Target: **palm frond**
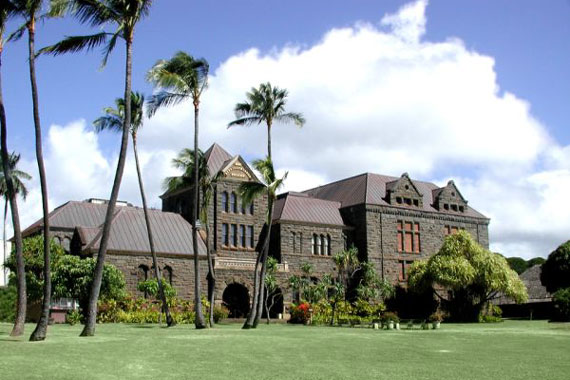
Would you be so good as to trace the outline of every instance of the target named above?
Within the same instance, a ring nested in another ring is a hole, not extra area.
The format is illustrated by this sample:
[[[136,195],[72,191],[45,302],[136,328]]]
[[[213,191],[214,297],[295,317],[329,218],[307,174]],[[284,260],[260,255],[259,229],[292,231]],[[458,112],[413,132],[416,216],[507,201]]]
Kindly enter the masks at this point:
[[[50,54],[55,56],[67,53],[73,53],[85,50],[89,51],[105,43],[110,34],[104,32],[86,36],[73,36],[67,37],[63,40],[51,46],[41,48],[38,54]]]
[[[184,94],[178,93],[174,93],[166,91],[160,91],[159,93],[152,95],[150,99],[147,103],[147,112],[149,117],[151,117],[162,107],[175,105],[180,103],[188,98],[188,96]]]
[[[238,191],[242,200],[242,206],[246,207],[250,204],[256,199],[262,196],[266,193],[267,189],[265,185],[261,183],[251,181],[253,182],[244,182],[239,185]]]
[[[108,61],[108,59],[111,53],[114,49],[116,45],[118,39],[123,28],[119,28],[112,36],[107,44],[103,50],[103,58],[101,64],[101,68],[105,67]]]
[[[86,0],[72,0],[73,6],[73,12],[75,16],[81,22],[93,26],[100,26],[110,21],[114,21],[118,24],[120,24],[122,15],[118,12],[114,3],[119,1],[108,1]]]
[[[7,41],[9,42],[18,41],[24,34],[26,30],[27,26],[27,24],[22,24],[24,25],[21,25],[13,32],[8,36]]]
[[[276,177],[273,165],[271,159],[267,157],[267,158],[262,160],[260,159],[252,161],[252,166],[260,173],[263,180],[266,184],[270,184],[275,181]]]
[[[230,128],[234,126],[248,126],[261,123],[264,120],[257,116],[245,116],[247,117],[242,117],[233,121],[229,123],[228,124],[228,128]]]
[[[301,113],[297,113],[289,112],[291,113],[286,113],[275,116],[275,120],[283,123],[287,123],[292,122],[296,125],[300,127],[301,127],[305,124],[306,120],[305,119]]]

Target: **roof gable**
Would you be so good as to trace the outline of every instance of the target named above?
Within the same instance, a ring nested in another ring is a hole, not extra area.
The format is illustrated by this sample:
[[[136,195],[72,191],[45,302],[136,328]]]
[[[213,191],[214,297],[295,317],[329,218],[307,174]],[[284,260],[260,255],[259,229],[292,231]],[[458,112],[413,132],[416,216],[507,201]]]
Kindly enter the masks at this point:
[[[241,156],[238,155],[224,163],[220,169],[223,174],[225,178],[240,181],[245,181],[260,182],[249,166]]]

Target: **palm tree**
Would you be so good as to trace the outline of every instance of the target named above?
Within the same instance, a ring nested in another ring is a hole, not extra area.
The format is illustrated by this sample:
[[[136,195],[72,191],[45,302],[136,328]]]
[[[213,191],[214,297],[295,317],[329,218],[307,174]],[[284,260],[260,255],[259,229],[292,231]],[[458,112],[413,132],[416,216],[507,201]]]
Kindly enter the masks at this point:
[[[137,92],[131,92],[131,123],[130,132],[132,141],[136,167],[146,226],[156,279],[157,279],[159,297],[163,305],[163,309],[165,313],[168,327],[175,325],[175,322],[171,315],[164,290],[158,262],[156,255],[153,236],[144,188],[141,170],[138,156],[137,141],[137,134],[143,123],[143,113],[144,95]],[[99,132],[106,130],[111,130],[115,132],[121,132],[123,127],[124,111],[125,107],[123,98],[118,98],[115,100],[116,108],[108,107],[104,109],[106,115],[98,118],[94,122],[95,129]]]
[[[228,128],[238,125],[244,126],[265,123],[267,128],[267,158],[272,164],[271,141],[271,129],[274,122],[288,123],[292,122],[300,127],[304,125],[305,121],[304,117],[299,113],[286,112],[285,107],[288,94],[287,90],[274,87],[268,82],[259,85],[259,88],[252,88],[250,92],[246,93],[247,101],[236,105],[234,111],[237,119],[228,124]],[[260,251],[256,261],[261,263],[261,270],[258,290],[255,286],[256,280],[254,282],[254,292],[258,292],[259,295],[254,294],[254,304],[258,296],[260,300],[257,312],[254,306],[250,312],[254,317],[250,323],[249,315],[243,328],[256,327],[261,317],[264,292],[264,281],[266,269],[266,263]],[[265,238],[269,245],[270,233],[270,229],[268,229]],[[268,207],[272,207],[273,204],[268,202]],[[258,275],[256,270],[254,276]]]
[[[259,322],[263,310],[264,282],[265,277],[264,264],[267,259],[269,249],[270,233],[273,216],[273,205],[276,198],[277,192],[284,182],[288,173],[286,172],[282,178],[278,179],[276,177],[273,164],[269,157],[264,160],[255,160],[252,164],[255,169],[261,174],[262,182],[245,182],[240,185],[239,190],[244,207],[252,203],[254,199],[267,194],[268,200],[268,204],[266,224],[267,227],[262,246],[256,260],[254,272],[254,295],[251,309],[243,326],[244,329],[255,328]],[[258,276],[258,271],[261,264],[262,266]]]
[[[14,192],[17,195],[21,195],[24,201],[29,193],[23,181],[24,180],[30,180],[31,176],[26,172],[16,169],[18,163],[20,159],[20,155],[15,153],[11,153],[8,158],[8,164],[10,173],[12,177],[11,179]],[[4,197],[5,201],[3,220],[3,239],[4,263],[6,260],[7,245],[6,236],[6,228],[7,214],[9,202],[9,195],[6,177],[3,171],[0,175],[0,196]],[[4,269],[4,282],[6,285],[6,273]],[[0,157],[0,161],[3,167],[2,157]]]
[[[131,123],[131,104],[130,100],[132,85],[132,48],[136,24],[143,18],[148,15],[152,4],[152,0],[70,0],[71,8],[74,14],[81,23],[86,23],[92,27],[100,27],[110,24],[114,24],[116,28],[112,34],[104,31],[93,35],[68,37],[56,44],[41,50],[42,52],[55,55],[92,49],[101,45],[105,45],[102,65],[105,65],[110,54],[114,49],[118,40],[122,38],[125,42],[125,65],[124,116],[119,157],[111,194],[106,213],[89,300],[86,322],[81,336],[93,336],[95,331],[97,304],[100,292],[104,265],[111,226],[125,165],[128,142],[129,130]]]
[[[286,99],[288,95],[287,90],[272,86],[270,82],[259,84],[259,88],[252,88],[250,92],[246,93],[247,101],[245,102],[236,104],[234,111],[237,119],[229,123],[227,127],[238,126],[249,126],[257,124],[265,123],[267,127],[267,157],[272,160],[271,147],[271,129],[274,122],[288,123],[292,122],[301,128],[305,122],[303,115],[299,113],[285,112]]]
[[[204,223],[206,235],[206,247],[208,263],[208,298],[210,306],[209,311],[209,321],[210,327],[214,327],[214,313],[215,291],[216,278],[211,254],[210,227],[208,217],[208,212],[217,182],[223,175],[220,171],[212,176],[210,175],[205,157],[201,151],[198,151],[199,165],[200,190],[202,194],[202,200],[200,210],[200,218]],[[167,177],[164,182],[163,186],[166,191],[173,191],[186,188],[192,186],[192,181],[194,170],[194,152],[190,149],[183,149],[173,161],[173,166],[184,171],[181,176]]]
[[[148,105],[149,115],[153,115],[159,108],[176,104],[188,99],[192,99],[194,110],[194,162],[198,162],[199,109],[201,94],[206,87],[209,68],[207,61],[203,59],[196,59],[184,52],[178,52],[171,60],[159,60],[149,72],[147,76],[148,80],[161,90],[153,96]],[[195,309],[195,325],[197,329],[205,328],[206,326],[201,304],[201,296],[200,275],[198,255],[198,225],[199,187],[194,185],[192,198],[193,212],[191,220],[194,257]],[[199,184],[199,165],[194,165],[194,184]]]
[[[27,305],[27,295],[26,288],[25,269],[22,250],[22,239],[20,225],[19,214],[13,177],[10,168],[10,160],[7,145],[7,123],[2,93],[1,78],[0,74],[0,131],[2,168],[6,185],[6,194],[10,204],[14,234],[17,283],[18,294],[17,311],[14,325],[10,335],[13,336],[19,336],[23,334]],[[15,4],[8,0],[2,0],[0,3],[0,68],[2,63],[1,59],[4,44],[3,35],[5,24],[9,17],[13,16],[16,10]]]
[[[35,47],[36,24],[49,16],[61,15],[65,8],[63,1],[51,0],[49,12],[44,13],[44,8],[48,8],[45,0],[12,0],[18,15],[24,19],[24,23],[10,36],[10,40],[20,39],[27,30],[28,37],[28,53],[29,71],[32,94],[33,114],[35,133],[35,146],[42,198],[44,249],[44,263],[43,274],[44,278],[42,307],[40,317],[35,330],[30,337],[30,341],[42,341],[46,337],[49,318],[49,312],[51,301],[51,282],[49,232],[49,214],[47,181],[43,157],[41,123],[39,109],[39,100],[36,76],[35,61],[37,54]]]

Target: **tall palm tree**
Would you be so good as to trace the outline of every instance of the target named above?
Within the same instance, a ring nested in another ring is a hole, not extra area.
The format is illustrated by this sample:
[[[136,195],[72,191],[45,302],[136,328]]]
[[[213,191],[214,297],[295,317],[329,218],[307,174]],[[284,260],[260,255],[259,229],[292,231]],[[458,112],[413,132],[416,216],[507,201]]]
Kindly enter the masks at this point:
[[[2,93],[1,78],[0,74],[0,131],[2,168],[6,184],[6,194],[10,204],[14,234],[16,266],[17,284],[18,293],[17,310],[15,321],[11,334],[13,336],[19,336],[23,334],[26,314],[27,302],[25,271],[22,249],[22,239],[16,195],[13,178],[9,164],[10,160],[7,145],[7,122]],[[3,35],[6,21],[15,14],[16,7],[11,0],[0,0],[0,70],[2,62],[2,55],[4,44]]]
[[[301,113],[286,112],[285,107],[288,94],[287,90],[272,86],[270,82],[259,84],[259,88],[252,88],[250,92],[246,93],[247,101],[236,105],[234,111],[237,119],[228,124],[228,128],[238,125],[247,126],[265,123],[267,128],[267,158],[272,164],[271,141],[271,130],[274,122],[288,123],[292,122],[300,127],[304,125],[305,120]],[[257,311],[254,306],[250,311],[250,315],[254,315],[250,322],[249,314],[243,328],[256,327],[261,317],[264,292],[264,281],[266,269],[266,263],[260,250],[256,262],[256,269],[258,266],[257,262],[261,263],[260,279],[254,281],[254,293],[258,291],[259,295],[254,295],[254,302],[257,306]],[[270,234],[270,229],[268,229],[265,238],[269,246]],[[259,289],[255,288],[255,283],[259,283]],[[268,202],[268,207],[272,207],[273,204]],[[254,277],[258,275],[257,271],[254,271]],[[256,303],[257,298],[260,302]],[[267,244],[264,242],[263,247]]]
[[[113,24],[116,29],[112,34],[104,31],[93,35],[68,37],[56,44],[41,50],[42,52],[55,55],[92,49],[105,44],[102,65],[105,65],[110,54],[115,49],[118,39],[123,39],[125,43],[125,75],[124,98],[124,116],[119,157],[111,194],[106,213],[92,286],[90,292],[86,322],[81,336],[93,336],[95,331],[97,308],[97,302],[99,297],[107,248],[112,221],[123,175],[128,144],[129,129],[131,124],[131,104],[130,99],[132,88],[132,48],[136,26],[140,20],[148,15],[153,1],[149,0],[70,0],[71,8],[74,14],[81,23],[85,23],[93,27],[101,27],[105,25]]]
[[[164,311],[166,315],[167,326],[174,326],[175,322],[171,315],[164,290],[160,271],[155,249],[154,241],[144,188],[140,164],[138,156],[137,141],[137,136],[138,132],[143,125],[143,115],[144,95],[137,92],[131,92],[131,122],[130,133],[133,144],[133,148],[138,179],[149,243],[155,274],[157,280],[159,297],[162,302]],[[106,130],[110,130],[116,132],[121,132],[123,127],[124,112],[125,108],[123,98],[118,98],[115,100],[116,108],[108,107],[104,109],[106,115],[98,118],[94,122],[95,129],[99,132]]]
[[[46,337],[49,318],[49,312],[51,301],[51,282],[49,232],[49,214],[47,181],[43,156],[41,123],[40,119],[38,90],[36,77],[35,60],[37,54],[35,46],[36,25],[47,17],[61,15],[65,8],[61,0],[12,0],[18,14],[25,22],[10,37],[11,41],[21,38],[26,31],[28,35],[28,57],[30,81],[32,94],[33,116],[35,132],[35,146],[42,198],[44,248],[44,265],[43,272],[44,282],[41,314],[36,327],[30,337],[30,341],[42,341]],[[49,4],[49,10],[45,11]]]
[[[276,178],[272,160],[268,157],[264,160],[255,160],[252,164],[255,169],[261,174],[262,182],[245,182],[240,185],[239,190],[242,200],[244,206],[252,203],[254,199],[267,194],[268,200],[268,207],[266,215],[266,224],[267,228],[261,248],[256,261],[254,272],[254,295],[251,309],[243,326],[244,329],[255,328],[260,320],[263,308],[264,285],[265,273],[263,266],[267,259],[269,249],[270,233],[273,216],[273,205],[277,195],[277,191],[281,188],[287,176],[287,171],[281,179]],[[261,270],[258,269],[261,264]]]
[[[161,90],[152,97],[148,104],[149,115],[153,115],[159,108],[176,104],[191,98],[194,108],[194,162],[198,162],[199,110],[201,94],[207,86],[209,66],[205,59],[196,59],[184,52],[178,52],[171,60],[159,60],[148,73],[147,78],[153,85]],[[200,274],[198,255],[198,224],[199,190],[198,186],[194,186],[192,200],[193,207],[192,222],[192,231],[194,258],[195,308],[195,325],[197,329],[205,328],[206,325],[201,305],[201,297]],[[194,165],[194,184],[199,184],[199,165]]]
[[[27,198],[28,190],[23,181],[28,180],[32,178],[29,174],[16,168],[21,156],[15,153],[11,153],[8,157],[8,163],[13,189],[15,195],[21,195],[24,200]],[[0,196],[4,197],[5,202],[4,206],[3,223],[3,241],[4,263],[6,260],[7,245],[6,234],[6,224],[9,201],[8,180],[3,170],[0,174]],[[4,282],[6,285],[6,272],[4,268]],[[0,155],[0,161],[3,167],[3,160]]]
[[[212,176],[210,174],[205,157],[200,150],[198,153],[199,158],[200,188],[202,199],[200,210],[200,217],[204,224],[206,235],[206,245],[208,264],[208,298],[210,306],[209,309],[209,321],[210,327],[214,327],[214,316],[215,290],[216,280],[212,257],[211,253],[210,228],[208,217],[208,212],[217,182],[223,174],[219,172]],[[164,182],[163,186],[166,191],[173,191],[186,188],[192,185],[192,181],[194,170],[194,151],[190,149],[183,149],[173,161],[173,166],[183,171],[182,176],[167,177]]]

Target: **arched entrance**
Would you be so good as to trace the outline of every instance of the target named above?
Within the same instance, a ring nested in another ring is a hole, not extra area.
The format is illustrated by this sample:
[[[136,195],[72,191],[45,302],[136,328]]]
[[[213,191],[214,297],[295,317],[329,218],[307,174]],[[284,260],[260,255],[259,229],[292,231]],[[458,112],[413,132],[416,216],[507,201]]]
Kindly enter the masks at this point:
[[[248,290],[244,285],[237,283],[232,283],[227,286],[223,293],[222,299],[224,304],[229,310],[229,318],[242,318],[246,317],[249,311],[250,307]]]
[[[280,288],[278,288],[267,296],[267,288],[266,291],[266,295],[265,300],[267,303],[263,305],[263,311],[262,315],[265,319],[267,315],[267,308],[269,308],[269,315],[271,319],[275,319],[279,317],[279,314],[282,314],[284,309],[283,300],[283,294]]]

